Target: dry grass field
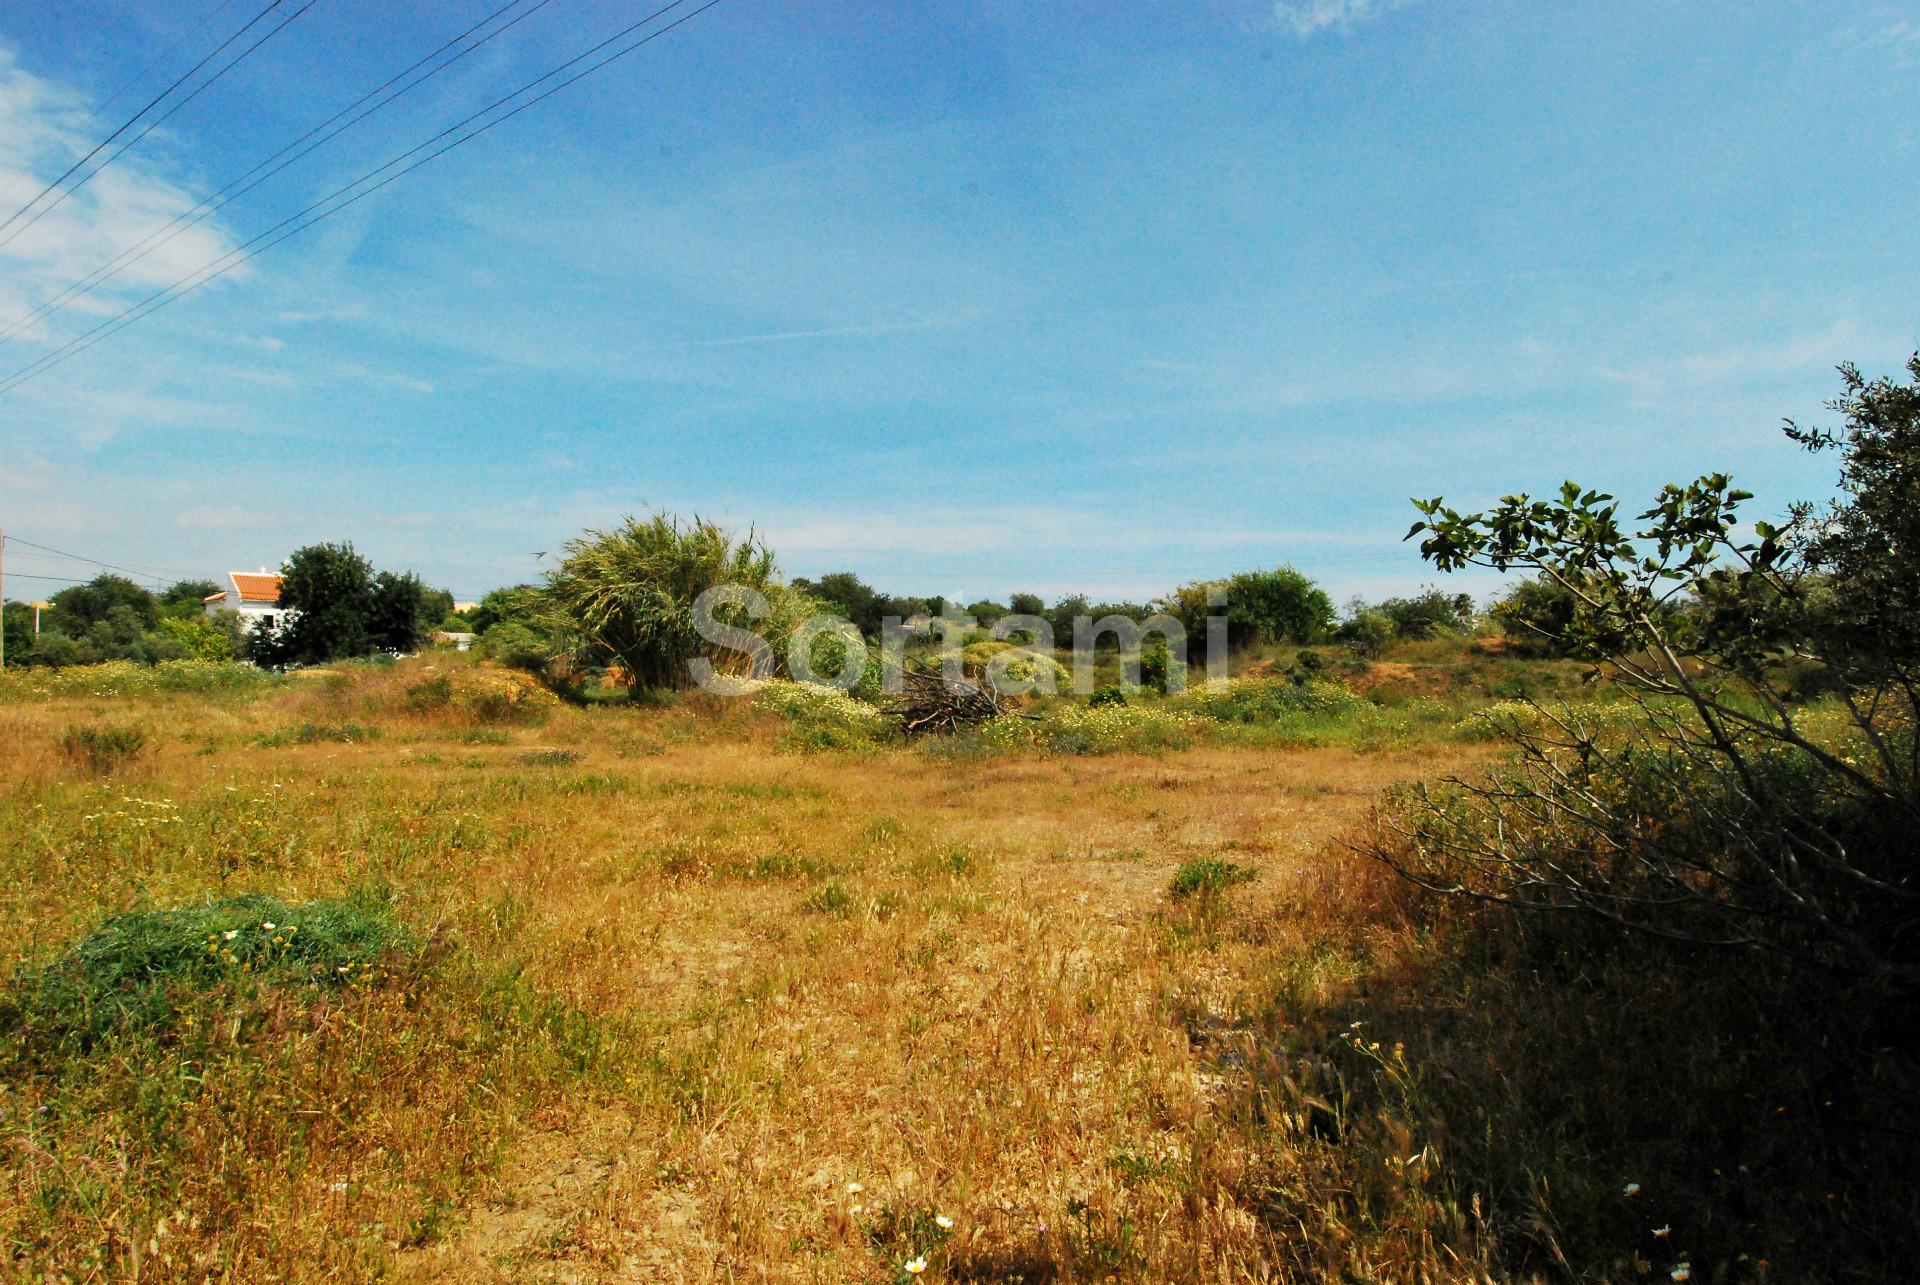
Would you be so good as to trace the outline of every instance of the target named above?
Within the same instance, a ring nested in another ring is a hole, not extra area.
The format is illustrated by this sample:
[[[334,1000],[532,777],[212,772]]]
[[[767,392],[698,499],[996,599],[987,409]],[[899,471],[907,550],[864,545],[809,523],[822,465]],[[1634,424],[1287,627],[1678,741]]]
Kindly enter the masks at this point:
[[[358,689],[396,683],[380,675],[203,696],[56,696],[1,705],[5,949],[20,966],[44,966],[108,915],[263,895],[287,905],[357,901],[394,926],[393,943],[365,974],[267,983],[237,964],[202,993],[175,993],[165,1030],[112,1029],[86,1048],[48,1051],[4,1083],[5,1219],[16,1263],[84,1279],[888,1280],[926,1259],[925,1279],[1260,1279],[1288,1267],[1290,1202],[1316,1202],[1309,1158],[1287,1154],[1291,1126],[1253,1099],[1251,1026],[1280,1004],[1298,1021],[1331,1023],[1392,934],[1352,917],[1373,879],[1333,845],[1391,782],[1470,760],[1472,746],[1375,752],[1201,747],[1159,757],[791,753],[767,720],[732,710],[555,709],[527,724],[394,708]],[[67,728],[137,724],[150,742],[125,765],[99,772],[60,751]],[[1184,862],[1225,858],[1258,877],[1177,899],[1169,884]]]
[[[791,724],[751,702],[565,707],[502,672],[441,660],[174,691],[72,675],[50,689],[15,681],[0,702],[0,937],[14,970],[0,1003],[0,1216],[14,1278],[83,1281],[1184,1281],[1509,1279],[1515,1261],[1581,1280],[1665,1273],[1695,1249],[1650,1229],[1714,1195],[1655,1186],[1675,1160],[1659,1127],[1675,1100],[1640,1090],[1717,1056],[1658,1031],[1632,1037],[1674,1052],[1656,1076],[1566,978],[1562,1000],[1527,962],[1508,984],[1452,972],[1445,923],[1345,845],[1390,785],[1483,765],[1495,747],[1446,732],[1459,711],[1383,712],[1361,733],[1207,736],[1154,754],[926,744],[803,750]],[[1695,1230],[1728,1247],[1718,1280],[1764,1280],[1774,1208]],[[1543,1037],[1610,1089],[1572,1099]],[[1642,997],[1652,1005],[1720,1004],[1654,972]],[[1779,1142],[1742,1132],[1713,1166],[1730,1174]],[[1644,1139],[1643,1168],[1584,1150],[1592,1137]],[[1645,1178],[1648,1197],[1624,1200],[1621,1181]]]

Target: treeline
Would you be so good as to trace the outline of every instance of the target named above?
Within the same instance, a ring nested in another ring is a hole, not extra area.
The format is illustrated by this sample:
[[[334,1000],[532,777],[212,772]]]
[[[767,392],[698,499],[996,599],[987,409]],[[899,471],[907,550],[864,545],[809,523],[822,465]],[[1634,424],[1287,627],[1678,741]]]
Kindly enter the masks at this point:
[[[54,594],[36,624],[34,610],[29,604],[11,601],[4,605],[5,653],[7,665],[54,667],[125,659],[150,664],[173,659],[232,659],[236,654],[242,637],[237,616],[230,611],[211,618],[204,609],[204,598],[221,591],[218,585],[206,580],[183,580],[157,594],[120,575],[106,574]]]
[[[412,573],[378,572],[348,544],[311,546],[296,553],[282,570],[282,594],[274,628],[249,628],[237,612],[223,608],[208,612],[205,599],[226,590],[213,580],[185,579],[157,593],[111,572],[53,595],[36,622],[32,605],[11,600],[4,605],[5,655],[7,665],[55,667],[127,660],[147,664],[183,659],[216,661],[242,659],[270,667],[414,651],[435,629],[466,629],[466,621],[454,615],[452,594],[427,587]]]

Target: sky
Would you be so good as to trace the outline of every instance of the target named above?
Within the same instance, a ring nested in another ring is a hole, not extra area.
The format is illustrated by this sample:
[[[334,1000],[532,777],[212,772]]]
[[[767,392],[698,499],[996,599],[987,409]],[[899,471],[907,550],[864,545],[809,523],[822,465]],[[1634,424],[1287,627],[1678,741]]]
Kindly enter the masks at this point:
[[[1437,577],[1404,541],[1416,495],[1470,508],[1573,478],[1641,507],[1663,483],[1726,470],[1768,515],[1830,488],[1833,463],[1793,449],[1780,421],[1830,422],[1839,361],[1890,374],[1920,345],[1920,5],[1357,0],[839,4],[725,0],[622,59],[0,397],[0,505],[9,598],[39,597],[98,568],[13,543],[25,540],[170,580],[273,565],[304,544],[337,540],[465,598],[538,576],[571,537],[658,509],[757,530],[792,576],[851,569],[886,592],[1001,598],[1013,591],[1143,599],[1189,581],[1289,562],[1345,597],[1493,588],[1485,577]],[[1,328],[499,7],[500,2],[317,0],[38,223],[0,247]],[[0,11],[0,218],[12,212],[261,9],[266,0],[14,0]],[[651,5],[552,0],[484,47],[0,348],[0,380],[645,15]],[[300,7],[288,0],[230,53]]]

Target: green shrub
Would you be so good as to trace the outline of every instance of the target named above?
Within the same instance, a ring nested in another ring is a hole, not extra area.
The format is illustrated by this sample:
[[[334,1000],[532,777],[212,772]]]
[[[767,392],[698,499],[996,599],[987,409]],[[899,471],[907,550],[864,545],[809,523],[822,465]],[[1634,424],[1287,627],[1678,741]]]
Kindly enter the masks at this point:
[[[1258,870],[1215,858],[1204,858],[1185,863],[1178,869],[1171,882],[1170,889],[1172,895],[1178,899],[1200,898],[1207,899],[1219,896],[1233,886],[1254,880],[1258,875]]]
[[[135,725],[113,726],[76,726],[68,728],[63,734],[60,743],[63,752],[70,762],[91,773],[104,775],[128,766],[146,750],[150,739],[145,729]]]
[[[565,748],[544,748],[528,751],[520,756],[520,762],[529,766],[568,766],[581,761],[582,755],[577,751]]]
[[[0,1026],[17,1031],[23,1054],[84,1052],[106,1037],[123,1030],[164,1031],[195,992],[289,984],[335,987],[363,979],[401,942],[400,932],[383,906],[367,900],[322,900],[296,905],[252,894],[189,908],[127,912],[110,917],[47,965],[19,970],[0,999]]]
[[[1196,687],[1182,697],[1184,704],[1200,715],[1223,722],[1251,723],[1298,715],[1308,715],[1325,719],[1352,718],[1371,710],[1371,703],[1336,683],[1312,680],[1302,683],[1276,678],[1244,678]]]
[[[851,696],[837,687],[786,680],[769,680],[758,687],[753,698],[757,707],[775,713],[789,725],[786,740],[797,748],[812,750],[873,748],[891,736],[892,726],[884,714],[878,709]]]
[[[181,694],[264,693],[284,685],[287,679],[241,663],[179,658],[149,665],[127,660],[112,660],[97,664],[77,664],[59,668],[8,669],[0,678],[0,700],[41,699],[80,696],[123,698]]]
[[[977,735],[980,748],[991,752],[1024,748],[1078,755],[1124,752],[1156,752],[1190,747],[1206,733],[1206,724],[1192,714],[1161,705],[1105,705],[1097,707],[1064,703],[1049,707],[1033,718],[1005,715],[984,724]]]

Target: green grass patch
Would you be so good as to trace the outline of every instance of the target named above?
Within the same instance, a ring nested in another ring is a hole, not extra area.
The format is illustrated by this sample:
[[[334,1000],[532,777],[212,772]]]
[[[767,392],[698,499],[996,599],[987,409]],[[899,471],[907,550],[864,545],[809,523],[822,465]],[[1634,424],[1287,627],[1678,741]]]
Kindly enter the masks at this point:
[[[368,978],[402,945],[402,934],[383,905],[370,898],[318,900],[294,905],[267,896],[247,895],[180,909],[131,911],[109,917],[47,964],[20,969],[0,998],[0,1027],[15,1033],[21,1055],[83,1053],[110,1035],[123,1031],[162,1032],[199,997],[219,990],[238,992],[283,985],[338,987]]]
[[[1204,858],[1185,863],[1177,871],[1170,884],[1170,892],[1176,899],[1210,898],[1219,896],[1235,885],[1252,881],[1258,877],[1257,869],[1214,858]]]

